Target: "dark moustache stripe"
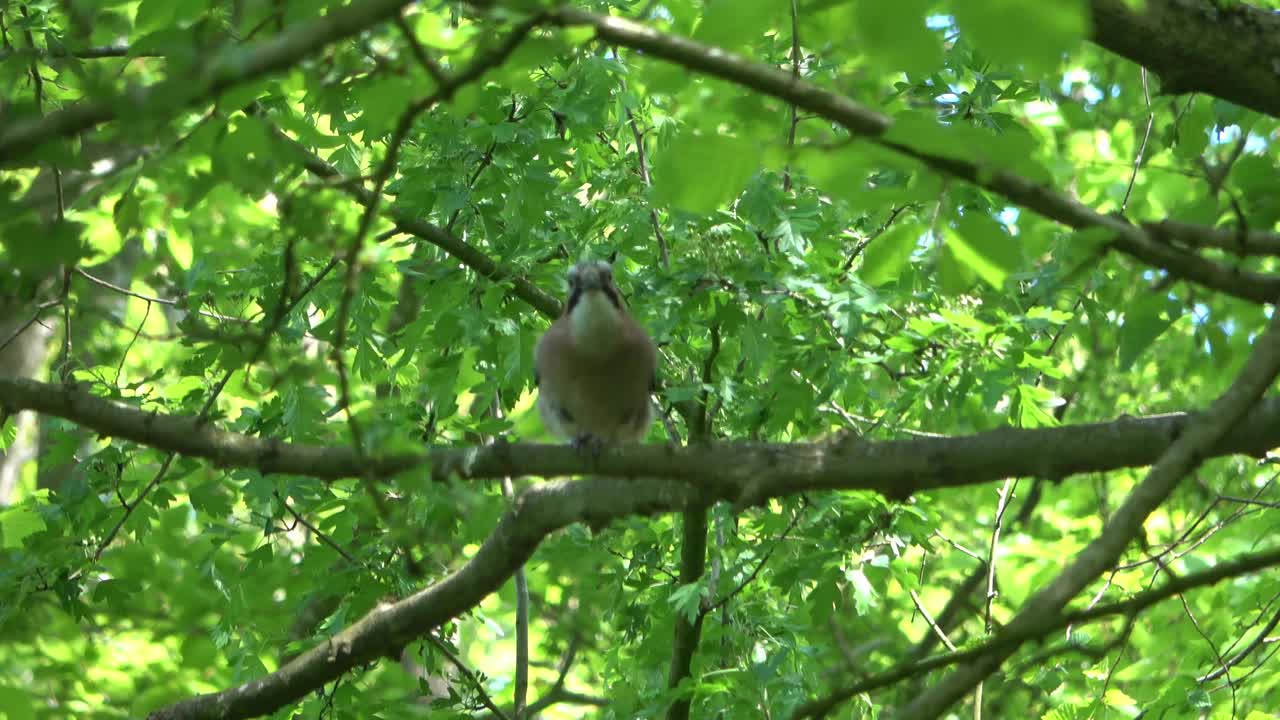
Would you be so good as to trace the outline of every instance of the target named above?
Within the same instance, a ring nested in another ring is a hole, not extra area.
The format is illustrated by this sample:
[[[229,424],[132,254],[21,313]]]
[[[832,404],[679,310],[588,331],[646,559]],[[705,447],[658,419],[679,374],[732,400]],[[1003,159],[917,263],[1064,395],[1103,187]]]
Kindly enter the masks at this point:
[[[575,286],[572,290],[565,307],[564,315],[569,315],[574,310],[581,300],[584,293],[583,289]],[[617,291],[612,285],[604,285],[601,289],[602,291],[616,309],[622,310],[621,301]]]

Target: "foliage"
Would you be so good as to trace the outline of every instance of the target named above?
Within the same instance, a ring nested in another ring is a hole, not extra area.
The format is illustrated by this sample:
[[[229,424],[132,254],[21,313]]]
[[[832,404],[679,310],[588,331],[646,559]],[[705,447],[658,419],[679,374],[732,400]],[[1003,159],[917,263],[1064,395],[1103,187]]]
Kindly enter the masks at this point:
[[[383,21],[209,97],[190,96],[214,57],[242,60],[247,47],[321,18],[332,0],[82,0],[5,4],[0,73],[0,127],[94,100],[108,103],[114,121],[38,147],[0,183],[1,290],[13,316],[72,326],[54,337],[42,374],[154,412],[194,415],[245,435],[382,452],[421,446],[548,440],[533,409],[532,347],[548,323],[517,282],[558,296],[572,260],[611,255],[632,310],[662,346],[660,401],[666,415],[648,441],[807,440],[849,431],[867,440],[1090,422],[1208,406],[1242,367],[1270,311],[1111,251],[1104,234],[1069,228],[772,96],[547,22],[471,84],[440,83],[501,49],[535,2],[490,11],[431,1],[409,8],[404,29]],[[429,586],[469,559],[510,504],[498,482],[431,482],[420,473],[332,482],[214,465],[49,420],[0,521],[0,705],[10,718],[129,717],[257,678],[380,606]],[[659,717],[682,695],[698,717],[787,717],[809,699],[934,650],[933,617],[975,572],[982,585],[946,620],[951,643],[979,645],[1098,534],[1142,470],[936,490],[898,502],[868,491],[807,493],[709,510],[709,572],[690,583],[678,568],[685,516],[630,517],[599,529],[576,525],[546,538],[525,569],[531,594],[532,698],[557,690],[558,662],[568,657],[565,695],[544,717]],[[791,72],[894,118],[889,142],[1022,177],[1129,220],[1275,227],[1276,119],[1206,95],[1161,97],[1137,65],[1088,43],[1089,3],[916,0],[800,3],[594,0],[580,7],[634,18]],[[987,717],[1252,717],[1273,709],[1280,689],[1263,648],[1230,670],[1229,680],[1198,681],[1250,642],[1272,613],[1280,579],[1264,572],[1197,589],[1141,613],[1073,627],[1017,654],[983,688]],[[513,701],[515,594],[510,585],[391,660],[346,675],[277,712],[278,717],[461,717]],[[1207,462],[1156,512],[1116,569],[1093,582],[1071,607],[1118,600],[1258,548],[1280,497],[1270,465],[1231,457]],[[868,719],[905,703],[945,673],[938,671],[857,696],[835,715]],[[674,627],[703,619],[691,677],[668,687]],[[408,230],[408,220],[431,222],[493,262],[494,271]],[[75,57],[61,50],[125,44],[123,56]],[[359,193],[385,191],[368,229]],[[122,265],[126,295],[94,282]],[[146,103],[130,103],[125,88],[156,84]],[[1250,258],[1241,267],[1273,271],[1272,258]],[[709,427],[700,427],[687,408],[709,410]],[[440,89],[440,103],[405,114]],[[983,600],[992,555],[995,593]]]

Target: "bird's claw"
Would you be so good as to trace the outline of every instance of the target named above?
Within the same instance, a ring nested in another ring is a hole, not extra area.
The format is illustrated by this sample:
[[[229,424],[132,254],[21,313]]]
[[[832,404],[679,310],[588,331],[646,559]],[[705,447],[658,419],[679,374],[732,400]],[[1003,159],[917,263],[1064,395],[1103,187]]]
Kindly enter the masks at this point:
[[[579,453],[589,452],[594,462],[598,461],[603,447],[603,441],[597,436],[587,433],[583,433],[574,438],[571,444]]]

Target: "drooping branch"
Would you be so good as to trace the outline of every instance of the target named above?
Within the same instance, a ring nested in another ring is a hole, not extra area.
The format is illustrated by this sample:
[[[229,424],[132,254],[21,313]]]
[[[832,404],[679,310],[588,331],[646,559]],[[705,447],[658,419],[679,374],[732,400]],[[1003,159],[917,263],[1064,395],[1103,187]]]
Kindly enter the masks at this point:
[[[552,18],[565,26],[590,26],[602,42],[641,50],[645,53],[786,101],[842,126],[850,132],[880,146],[922,162],[933,169],[996,192],[1016,204],[1075,229],[1096,228],[1107,232],[1115,248],[1150,265],[1165,269],[1176,276],[1239,298],[1269,304],[1280,298],[1280,277],[1240,269],[1165,243],[1159,235],[1117,216],[1103,214],[1064,194],[1010,172],[982,166],[972,161],[926,153],[885,138],[893,120],[845,97],[779,69],[753,61],[725,50],[682,37],[669,35],[630,20],[576,9],[561,9]],[[1196,235],[1202,242],[1184,233],[1182,239],[1196,245],[1230,247],[1238,235],[1229,229],[1203,228]]]
[[[1275,314],[1255,343],[1252,355],[1231,386],[1207,411],[1188,424],[1178,438],[1165,449],[1142,482],[1137,485],[1110,519],[1099,536],[1078,553],[1070,564],[1040,591],[1030,598],[996,637],[1038,636],[1078,593],[1119,560],[1125,550],[1142,530],[1146,518],[1165,501],[1186,475],[1200,465],[1210,453],[1210,449],[1230,433],[1274,382],[1280,370],[1280,314]],[[927,720],[939,717],[992,673],[1019,647],[1022,641],[1017,641],[964,666],[918,696],[900,709],[897,717]]]
[[[1148,68],[1160,77],[1163,92],[1169,94],[1203,92],[1275,117],[1280,117],[1280,77],[1275,64],[1280,54],[1280,17],[1273,11],[1240,3],[1221,3],[1204,0],[1146,0],[1142,9],[1122,0],[1091,0],[1092,42]]]
[[[331,9],[325,16],[295,26],[269,39],[229,50],[200,65],[200,71],[193,75],[185,75],[127,91],[120,96],[82,102],[38,118],[18,120],[0,130],[0,166],[21,157],[42,144],[57,138],[70,136],[98,125],[118,119],[121,108],[131,107],[142,108],[152,117],[175,112],[182,107],[209,99],[241,83],[289,68],[303,57],[339,40],[394,17],[409,0],[363,0],[352,4]]]
[[[447,229],[417,217],[411,212],[392,204],[385,211],[400,231],[420,238],[440,248],[481,276],[494,282],[509,283],[514,294],[547,317],[553,318],[559,315],[561,306],[558,300],[527,279],[514,274],[493,260],[476,247],[460,239]],[[308,171],[323,178],[337,181],[343,178],[343,173],[296,141],[277,131],[274,136],[280,141],[287,143]],[[350,194],[363,205],[367,206],[375,202],[372,192],[356,183],[346,182],[335,182],[336,187]]]
[[[1009,477],[1063,478],[1077,473],[1106,471],[1153,464],[1202,414],[1174,414],[1041,429],[1004,428],[965,436],[934,436],[875,442],[853,439],[839,443],[714,443],[695,446],[635,445],[605,450],[598,459],[584,456],[567,445],[504,444],[459,448],[433,447],[421,452],[381,453],[371,447],[363,465],[351,448],[296,444],[230,432],[188,416],[163,414],[104,399],[72,386],[21,379],[0,379],[0,411],[28,410],[64,418],[104,435],[129,440],[158,449],[206,459],[220,467],[251,468],[260,472],[305,475],[328,480],[369,476],[383,478],[416,468],[435,478],[495,479],[510,475],[561,476],[587,473],[621,478],[664,477],[700,486],[719,498],[745,503],[812,490],[870,489],[895,498],[930,489],[975,485]],[[1231,432],[1204,450],[1204,458],[1243,453],[1257,456],[1280,445],[1280,395],[1259,403]]]
[[[1215,565],[1211,568],[1172,579],[1163,586],[1140,592],[1124,600],[1060,614],[1047,619],[1046,625],[1035,634],[1024,628],[1018,635],[1002,634],[980,645],[955,652],[943,653],[920,659],[913,658],[891,669],[850,685],[800,707],[793,716],[793,720],[822,716],[858,694],[893,685],[904,680],[941,668],[969,662],[1014,643],[1020,643],[1074,625],[1121,615],[1132,617],[1169,598],[1197,589],[1280,565],[1280,547],[1245,555]]]

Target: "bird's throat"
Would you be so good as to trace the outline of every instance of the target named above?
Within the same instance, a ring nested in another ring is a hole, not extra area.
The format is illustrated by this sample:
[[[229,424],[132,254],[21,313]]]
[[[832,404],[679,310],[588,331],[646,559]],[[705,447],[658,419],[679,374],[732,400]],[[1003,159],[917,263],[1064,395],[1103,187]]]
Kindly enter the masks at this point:
[[[621,312],[602,291],[590,291],[583,294],[571,310],[569,318],[570,331],[575,347],[581,352],[602,353],[612,348],[618,340],[622,318]]]

